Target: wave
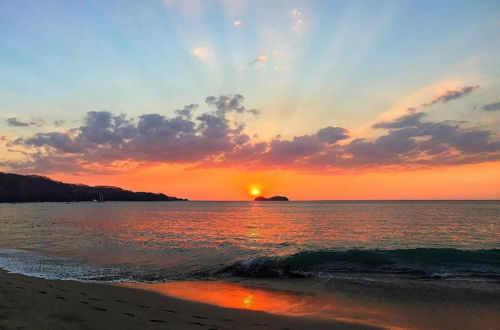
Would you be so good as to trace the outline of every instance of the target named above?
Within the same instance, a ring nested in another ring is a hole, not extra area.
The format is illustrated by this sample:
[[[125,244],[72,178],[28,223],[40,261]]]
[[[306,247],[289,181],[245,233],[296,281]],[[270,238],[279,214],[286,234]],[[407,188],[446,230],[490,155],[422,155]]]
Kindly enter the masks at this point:
[[[480,250],[463,250],[448,248],[416,248],[414,249],[370,250],[357,249],[353,250],[321,250],[303,251],[281,257],[267,256],[238,261],[218,271],[219,274],[253,277],[279,277],[332,276],[350,273],[373,274],[396,274],[420,277],[465,277],[500,278],[500,249]]]
[[[44,254],[28,250],[0,249],[0,267],[10,272],[50,279],[117,282],[157,282],[202,279],[215,279],[229,276],[252,277],[363,277],[392,275],[419,278],[440,278],[461,277],[500,280],[500,249],[480,250],[463,250],[447,248],[418,248],[412,249],[374,250],[363,249],[341,250],[315,250],[303,251],[283,256],[262,256],[243,260],[212,264],[190,264],[189,269],[173,267],[166,265],[152,268],[144,265],[135,264],[113,265],[91,265],[82,260]]]
[[[0,268],[8,272],[41,278],[49,279],[91,281],[118,282],[156,282],[169,280],[169,277],[156,271],[150,271],[136,267],[125,267],[121,265],[100,265],[88,264],[83,261],[78,259],[59,256],[49,255],[28,250],[12,249],[0,249]]]

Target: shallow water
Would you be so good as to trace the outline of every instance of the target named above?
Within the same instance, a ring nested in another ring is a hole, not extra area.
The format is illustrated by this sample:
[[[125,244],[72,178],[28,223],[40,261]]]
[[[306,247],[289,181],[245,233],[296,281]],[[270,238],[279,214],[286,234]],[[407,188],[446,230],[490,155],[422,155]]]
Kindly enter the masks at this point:
[[[377,282],[363,280],[287,279],[246,279],[234,278],[229,281],[197,281],[158,283],[121,283],[117,285],[151,291],[169,296],[223,307],[264,312],[274,314],[341,321],[389,329],[496,329],[500,321],[500,316],[498,312],[500,291],[482,290],[444,285],[442,282],[400,281],[396,283],[391,281]]]
[[[500,274],[500,202],[456,202],[431,201],[427,202],[180,202],[141,202],[0,204],[0,267],[17,272],[51,278],[69,278],[99,280],[148,282],[192,278],[215,278],[227,275],[254,276],[365,276],[372,274],[395,274],[407,276],[497,278]]]

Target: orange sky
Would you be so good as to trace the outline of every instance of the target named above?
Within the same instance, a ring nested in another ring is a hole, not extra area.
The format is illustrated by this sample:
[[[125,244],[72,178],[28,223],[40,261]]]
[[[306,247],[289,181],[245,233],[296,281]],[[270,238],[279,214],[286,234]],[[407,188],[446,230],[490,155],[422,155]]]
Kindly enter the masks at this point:
[[[264,196],[285,195],[294,200],[359,199],[500,199],[500,162],[444,167],[435,167],[431,169],[408,171],[378,171],[350,174],[329,175],[303,174],[290,171],[249,171],[225,169],[213,169],[187,170],[179,166],[166,165],[147,168],[136,172],[105,176],[77,176],[65,174],[50,175],[51,178],[67,182],[95,185],[114,185],[127,189],[160,192],[193,200],[250,200],[249,190],[252,187],[260,187]]]

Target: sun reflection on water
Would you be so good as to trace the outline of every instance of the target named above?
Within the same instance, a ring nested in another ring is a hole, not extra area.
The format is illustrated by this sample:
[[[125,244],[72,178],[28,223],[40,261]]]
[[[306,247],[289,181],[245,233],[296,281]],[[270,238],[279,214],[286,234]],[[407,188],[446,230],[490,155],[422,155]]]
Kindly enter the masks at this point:
[[[371,308],[339,299],[333,295],[324,296],[257,287],[249,287],[235,283],[219,281],[188,281],[186,282],[173,282],[149,284],[141,283],[121,283],[117,285],[152,291],[172,297],[224,307],[266,312],[273,314],[293,316],[304,316],[368,324],[389,325],[393,328],[399,328],[393,325],[403,323],[398,315],[389,310]]]

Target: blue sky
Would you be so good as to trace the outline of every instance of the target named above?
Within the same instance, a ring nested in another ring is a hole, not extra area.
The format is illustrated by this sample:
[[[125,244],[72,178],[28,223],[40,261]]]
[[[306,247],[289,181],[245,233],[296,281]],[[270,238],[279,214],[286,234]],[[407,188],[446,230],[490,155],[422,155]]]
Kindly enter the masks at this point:
[[[232,125],[245,125],[244,131],[251,139],[249,143],[267,142],[269,153],[272,140],[294,141],[294,137],[309,136],[326,127],[340,127],[348,131],[349,138],[338,143],[342,146],[356,139],[374,140],[385,133],[372,127],[375,123],[395,121],[414,112],[424,112],[427,121],[460,123],[461,129],[487,130],[489,142],[494,142],[497,138],[500,111],[486,111],[481,107],[499,102],[500,78],[500,1],[222,1],[187,0],[141,1],[45,1],[5,0],[0,3],[0,114],[1,158],[3,162],[52,154],[54,145],[22,145],[30,136],[55,132],[76,138],[90,111],[110,112],[115,115],[124,115],[138,123],[142,114],[159,114],[169,118],[186,105],[199,103],[201,113],[215,109],[204,102],[207,96],[244,95],[245,112],[228,111],[225,120]],[[426,107],[421,105],[457,92],[458,97]],[[258,117],[245,110],[259,109]],[[230,156],[217,154],[210,157],[219,159]]]
[[[378,112],[402,95],[437,81],[453,78],[487,80],[493,90],[498,88],[500,48],[498,38],[500,4],[496,1],[254,1],[241,2],[195,1],[84,1],[3,1],[0,5],[0,72],[4,79],[0,90],[2,111],[11,114],[67,116],[67,112],[75,112],[75,118],[89,110],[108,109],[123,113],[170,112],[185,104],[202,102],[206,96],[227,93],[240,93],[258,107],[276,106],[278,114],[302,113],[311,101],[320,120],[327,114],[338,113],[347,124],[352,119],[354,124]],[[205,62],[193,56],[192,51],[198,47],[207,53]],[[265,65],[250,65],[259,56],[267,56]],[[302,22],[293,30],[296,19],[292,10],[299,10]],[[242,25],[235,27],[233,21],[240,21]]]

